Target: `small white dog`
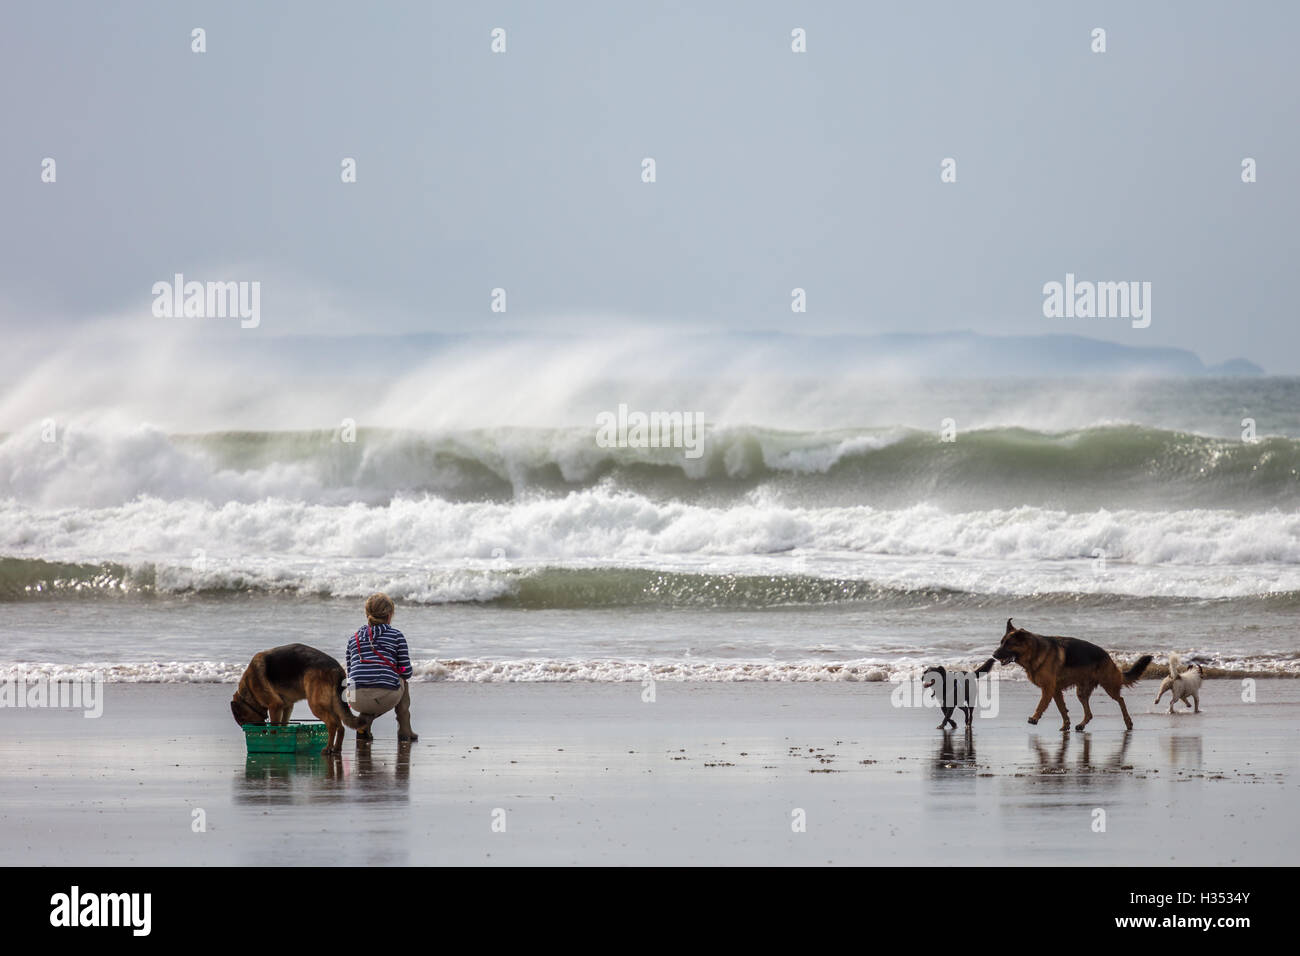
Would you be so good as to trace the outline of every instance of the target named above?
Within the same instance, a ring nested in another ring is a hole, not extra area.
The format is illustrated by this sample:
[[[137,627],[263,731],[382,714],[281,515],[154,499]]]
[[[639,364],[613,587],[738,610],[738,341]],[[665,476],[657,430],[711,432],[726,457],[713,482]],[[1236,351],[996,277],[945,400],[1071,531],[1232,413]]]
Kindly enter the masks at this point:
[[[1153,703],[1159,703],[1165,692],[1172,692],[1168,713],[1174,713],[1174,702],[1179,701],[1190,706],[1188,697],[1194,701],[1194,712],[1199,714],[1199,692],[1203,679],[1203,670],[1201,665],[1192,663],[1187,670],[1180,673],[1181,662],[1178,654],[1171,654],[1169,662],[1169,675],[1165,677],[1160,686],[1159,692]]]

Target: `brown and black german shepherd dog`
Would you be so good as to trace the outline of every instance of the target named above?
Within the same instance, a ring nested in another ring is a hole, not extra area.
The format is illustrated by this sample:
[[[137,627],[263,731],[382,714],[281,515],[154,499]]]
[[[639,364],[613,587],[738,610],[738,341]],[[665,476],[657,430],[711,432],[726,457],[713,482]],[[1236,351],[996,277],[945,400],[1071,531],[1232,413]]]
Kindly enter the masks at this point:
[[[326,724],[329,740],[321,754],[341,754],[345,727],[364,730],[369,722],[354,715],[341,696],[345,671],[338,661],[322,651],[300,643],[294,643],[255,654],[240,680],[237,691],[231,700],[231,712],[239,725],[264,723],[283,724],[289,721],[295,702],[306,699],[312,713]]]
[[[1063,696],[1064,690],[1075,686],[1084,711],[1084,720],[1074,728],[1082,731],[1093,717],[1089,704],[1089,695],[1098,685],[1119,704],[1127,729],[1131,730],[1133,724],[1121,695],[1121,687],[1130,686],[1138,680],[1152,660],[1152,655],[1142,655],[1128,671],[1122,672],[1104,649],[1083,640],[1066,637],[1038,635],[1017,627],[1008,619],[1006,632],[992,658],[1005,665],[1017,663],[1023,667],[1030,681],[1042,690],[1038,707],[1027,722],[1035,725],[1051,701],[1055,701],[1063,720],[1062,731],[1070,730],[1070,722]],[[991,666],[991,661],[980,668],[980,672]]]

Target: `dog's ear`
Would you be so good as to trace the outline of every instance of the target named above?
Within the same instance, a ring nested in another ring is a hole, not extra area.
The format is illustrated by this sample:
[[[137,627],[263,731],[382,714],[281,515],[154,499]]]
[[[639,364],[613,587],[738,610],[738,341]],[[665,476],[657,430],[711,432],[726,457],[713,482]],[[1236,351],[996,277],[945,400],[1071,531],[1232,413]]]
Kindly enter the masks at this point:
[[[1008,618],[1006,629],[1004,634],[1009,634],[1016,630],[1015,626],[1013,625],[1012,618]]]

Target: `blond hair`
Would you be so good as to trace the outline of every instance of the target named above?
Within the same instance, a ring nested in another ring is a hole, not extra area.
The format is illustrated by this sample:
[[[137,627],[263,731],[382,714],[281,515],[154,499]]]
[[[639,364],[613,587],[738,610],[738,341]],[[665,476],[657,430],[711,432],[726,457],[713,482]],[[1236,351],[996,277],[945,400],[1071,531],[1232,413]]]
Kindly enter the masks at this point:
[[[377,592],[368,597],[365,604],[365,612],[369,624],[389,624],[395,609],[394,603],[384,592]]]

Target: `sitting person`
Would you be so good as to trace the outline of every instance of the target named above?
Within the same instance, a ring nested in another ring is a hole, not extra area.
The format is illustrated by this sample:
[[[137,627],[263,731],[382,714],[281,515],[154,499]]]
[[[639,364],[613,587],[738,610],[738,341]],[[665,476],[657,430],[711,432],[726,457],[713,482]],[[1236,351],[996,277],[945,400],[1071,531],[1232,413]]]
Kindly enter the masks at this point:
[[[391,626],[395,605],[385,593],[375,593],[368,598],[365,605],[367,624],[349,639],[346,654],[348,682],[355,687],[355,698],[350,704],[367,722],[366,727],[358,732],[358,740],[371,740],[370,725],[376,717],[395,709],[400,741],[417,741],[419,736],[412,730],[410,719],[410,697],[408,680],[412,673],[407,643],[402,632]]]

